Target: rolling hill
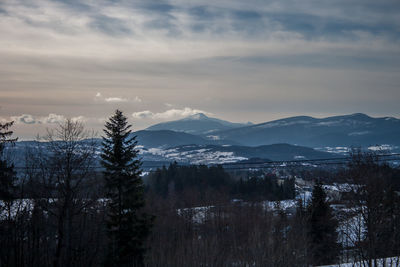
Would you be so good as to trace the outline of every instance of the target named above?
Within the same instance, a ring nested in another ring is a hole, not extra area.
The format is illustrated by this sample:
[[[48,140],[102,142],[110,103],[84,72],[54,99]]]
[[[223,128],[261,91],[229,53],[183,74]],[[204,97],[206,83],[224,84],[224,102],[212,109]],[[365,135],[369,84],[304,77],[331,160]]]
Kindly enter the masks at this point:
[[[180,120],[178,120],[156,124],[145,129],[150,131],[161,130],[167,130],[179,132],[182,132],[199,135],[207,135],[217,131],[226,130],[245,126],[250,124],[234,123],[227,121],[209,117],[202,113],[199,113]]]
[[[329,117],[320,119],[311,117],[303,116],[294,117],[272,121],[234,129],[224,130],[213,133],[218,139],[234,141],[246,146],[255,146],[280,143],[286,143],[312,147],[343,146],[360,146],[365,147],[380,144],[388,144],[394,146],[400,146],[400,120],[392,117],[374,118],[360,113],[350,115]]]

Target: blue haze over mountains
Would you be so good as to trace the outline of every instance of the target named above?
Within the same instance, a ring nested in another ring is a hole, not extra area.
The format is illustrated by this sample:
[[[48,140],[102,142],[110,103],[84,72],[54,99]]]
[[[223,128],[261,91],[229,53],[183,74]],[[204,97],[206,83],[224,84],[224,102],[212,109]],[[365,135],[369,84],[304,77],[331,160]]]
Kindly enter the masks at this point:
[[[217,140],[222,143],[247,146],[256,146],[283,143],[312,147],[339,146],[357,146],[366,147],[374,145],[385,144],[396,146],[400,146],[400,120],[392,117],[373,118],[361,113],[355,114],[329,117],[320,119],[306,116],[301,116],[293,117],[257,124],[236,124],[208,117],[203,114],[198,114],[181,120],[153,125],[145,130],[167,130],[183,132],[193,134],[202,137],[210,142]],[[194,137],[194,141],[199,137]]]
[[[382,145],[394,152],[399,152],[400,142],[400,120],[392,117],[374,118],[358,113],[350,115],[338,116],[319,119],[305,116],[292,117],[258,124],[244,123],[234,123],[209,117],[203,114],[198,114],[179,120],[154,125],[144,130],[133,132],[137,137],[141,157],[145,162],[168,162],[177,161],[182,163],[195,164],[203,163],[208,164],[236,162],[251,159],[280,160],[314,159],[339,157],[339,154],[328,152],[338,152],[323,148],[332,147],[361,147],[366,148]],[[13,156],[15,164],[20,166],[23,161],[27,147],[42,147],[43,143],[33,141],[17,142],[15,147],[10,149],[16,152]],[[101,140],[97,139],[98,153],[101,148]]]

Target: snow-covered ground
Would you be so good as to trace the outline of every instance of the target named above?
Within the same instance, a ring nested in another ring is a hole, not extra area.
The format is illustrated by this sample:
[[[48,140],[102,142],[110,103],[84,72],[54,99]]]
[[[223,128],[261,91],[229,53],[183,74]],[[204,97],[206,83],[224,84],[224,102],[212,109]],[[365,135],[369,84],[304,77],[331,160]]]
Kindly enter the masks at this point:
[[[346,155],[351,151],[351,147],[343,146],[332,147],[326,146],[328,147],[318,147],[314,149],[325,152],[333,153],[337,154]],[[399,147],[387,144],[380,144],[382,145],[378,145],[370,146],[367,148],[369,151],[378,152],[387,152],[392,153],[398,151]]]
[[[9,219],[14,220],[17,215],[26,214],[30,216],[32,215],[32,212],[35,206],[35,200],[33,199],[16,199],[11,202],[8,203],[1,200],[0,201],[0,221]],[[91,207],[87,209],[93,208],[97,209],[103,206],[109,201],[105,198],[98,198],[95,203],[97,203],[95,206]],[[57,202],[57,199],[49,198],[51,199],[47,199],[48,203],[53,203]],[[84,202],[87,201],[93,201],[91,200],[83,200]]]
[[[339,146],[337,147],[320,147],[314,148],[317,150],[330,153],[340,154],[344,155],[349,153],[350,152],[350,148],[348,147]]]
[[[23,212],[29,212],[29,215],[33,209],[34,205],[34,201],[31,199],[18,199],[8,203],[1,200],[0,201],[0,220],[13,219],[15,218],[17,214],[19,214]]]
[[[360,214],[357,214],[350,218],[340,222],[338,228],[337,227],[338,238],[338,242],[341,243],[344,248],[352,247],[356,245],[360,241],[364,240],[365,236],[366,227],[365,226],[365,222],[363,218]]]
[[[373,151],[378,151],[376,152],[385,151],[390,151],[394,150],[398,148],[397,146],[392,146],[387,144],[383,144],[381,145],[377,145],[368,147],[368,150]]]
[[[185,149],[185,147],[181,147],[177,148],[171,148],[167,149],[157,148],[151,148],[147,150],[140,150],[140,155],[144,157],[149,157],[156,156],[164,158],[166,160],[172,161],[183,162],[193,164],[217,164],[232,163],[248,159],[248,158],[234,155],[234,152],[213,151],[210,149],[205,148],[199,149]]]
[[[199,224],[204,223],[207,217],[213,215],[212,209],[217,206],[200,206],[198,207],[179,209],[177,209],[177,214],[180,216],[186,216],[186,217],[190,216],[193,222]],[[263,209],[274,212],[280,210],[287,212],[296,208],[297,200],[295,199],[288,199],[290,200],[274,201],[264,201],[259,203]],[[249,205],[251,204],[240,199],[234,199],[230,202],[242,205]]]
[[[396,267],[400,266],[400,256],[398,257],[394,257],[382,259],[377,259],[376,262],[376,266],[374,261],[372,264],[372,267]],[[363,262],[345,263],[337,264],[333,265],[329,265],[319,266],[320,267],[362,267],[369,266],[368,263],[369,262],[364,261]]]
[[[345,183],[334,183],[331,185],[323,185],[324,190],[329,191],[347,192],[349,192],[356,187],[354,186],[356,185]]]
[[[180,216],[191,216],[193,222],[199,224],[204,223],[208,212],[211,211],[209,210],[215,206],[204,206],[202,207],[198,207],[179,209],[177,210],[177,214]]]
[[[276,211],[280,209],[284,211],[286,211],[290,209],[295,209],[297,204],[297,200],[293,199],[288,199],[290,200],[272,201],[264,201],[262,204],[265,209],[272,211]]]

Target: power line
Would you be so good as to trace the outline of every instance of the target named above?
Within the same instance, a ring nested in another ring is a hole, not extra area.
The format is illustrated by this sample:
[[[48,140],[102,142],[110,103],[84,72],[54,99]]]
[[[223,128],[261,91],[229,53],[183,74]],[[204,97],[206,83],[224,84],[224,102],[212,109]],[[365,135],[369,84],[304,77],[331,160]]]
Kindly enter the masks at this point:
[[[317,162],[309,165],[305,165],[305,163],[298,162],[290,164],[285,164],[288,163],[284,161],[278,162],[271,162],[263,163],[262,165],[256,166],[239,167],[223,168],[227,170],[246,169],[261,169],[277,167],[282,167],[286,168],[293,167],[297,167],[301,166],[303,167],[312,166],[312,167],[316,166],[337,165],[343,165],[349,162],[349,160],[345,161],[337,162]],[[400,158],[395,158],[391,159],[379,159],[374,162],[400,161]],[[245,165],[247,164],[242,164]]]
[[[280,162],[291,163],[298,163],[317,162],[325,161],[342,160],[350,160],[353,158],[351,157],[336,157],[332,158],[326,158],[316,159],[292,160],[272,161],[246,162],[241,162],[225,163],[220,165],[236,165],[255,164],[274,163]],[[374,155],[374,157],[379,158],[383,157],[400,156],[400,153],[395,153],[391,154],[384,154]]]
[[[177,164],[177,166],[200,166],[204,165],[209,166],[222,166],[226,170],[241,170],[246,169],[248,170],[253,168],[256,169],[261,169],[277,167],[293,167],[300,166],[304,167],[311,166],[305,164],[309,163],[313,166],[339,165],[343,165],[349,162],[353,158],[349,157],[342,157],[340,158],[327,158],[304,160],[289,160],[275,161],[253,162],[242,162],[222,163],[220,164],[216,163],[202,164]],[[393,154],[388,154],[374,155],[376,158],[375,162],[380,162],[395,161],[400,160],[400,153],[395,153]],[[165,167],[165,164],[153,165],[142,166],[142,172],[156,172],[156,170],[145,170],[150,168],[160,168]],[[38,167],[34,168],[30,167],[22,166],[16,166],[13,168],[22,170],[33,169],[41,169]],[[98,169],[100,170],[105,169],[101,166],[88,166],[84,169]],[[228,167],[231,166],[237,166],[241,165],[244,167]],[[337,162],[330,162],[335,161]],[[252,166],[245,166],[250,165]]]

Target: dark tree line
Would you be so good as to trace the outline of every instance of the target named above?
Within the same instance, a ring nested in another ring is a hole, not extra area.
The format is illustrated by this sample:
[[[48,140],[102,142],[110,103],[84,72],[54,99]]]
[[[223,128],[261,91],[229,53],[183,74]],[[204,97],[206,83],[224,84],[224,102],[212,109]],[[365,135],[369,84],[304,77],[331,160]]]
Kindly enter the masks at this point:
[[[212,195],[225,195],[228,199],[239,198],[246,200],[276,200],[293,199],[295,195],[294,179],[279,179],[273,174],[257,176],[249,176],[244,179],[241,177],[238,179],[224,170],[221,165],[209,167],[205,165],[179,166],[176,162],[166,167],[157,170],[153,173],[151,173],[147,179],[148,189],[150,192],[163,197],[173,196],[176,198],[181,198],[188,194],[198,194],[198,201],[204,201]]]
[[[335,263],[339,255],[339,246],[336,242],[337,240],[335,220],[327,203],[321,186],[317,185],[314,189],[316,193],[314,199],[306,206],[300,201],[294,216],[290,216],[278,205],[275,210],[266,209],[260,202],[232,202],[221,205],[182,209],[176,206],[176,202],[169,198],[160,201],[161,196],[156,196],[150,200],[153,210],[157,217],[157,221],[150,241],[152,249],[148,253],[148,266],[305,266]],[[330,221],[331,225],[325,225],[326,221]],[[318,237],[323,237],[319,241]]]
[[[239,179],[219,166],[180,166],[174,164],[151,173],[146,179],[146,189],[141,179],[140,163],[135,139],[130,132],[130,126],[121,112],[117,111],[106,124],[102,155],[103,173],[92,168],[96,153],[92,136],[77,122],[67,121],[55,130],[48,132],[46,146],[42,151],[34,149],[27,153],[25,175],[17,178],[13,165],[5,158],[5,145],[16,140],[11,138],[10,123],[0,125],[0,266],[229,266],[311,266],[363,261],[361,266],[377,266],[378,258],[395,257],[391,266],[399,265],[400,245],[400,171],[382,162],[375,154],[353,151],[350,163],[342,174],[336,173],[341,181],[346,181],[351,189],[342,200],[343,209],[337,209],[328,200],[322,184],[317,181],[313,189],[312,197],[308,202],[298,201],[295,213],[288,212],[280,205],[285,202],[277,202],[274,209],[266,208],[264,200],[276,200],[293,199],[295,195],[295,184],[293,179],[279,179],[273,175],[254,175]],[[242,198],[240,202],[231,200],[235,198]]]
[[[245,199],[257,199],[278,200],[291,199],[295,198],[295,188],[294,179],[285,179],[279,180],[273,173],[268,175],[264,175],[261,177],[252,177],[245,179],[240,178],[238,182],[235,183],[234,187],[233,192],[239,196]]]

